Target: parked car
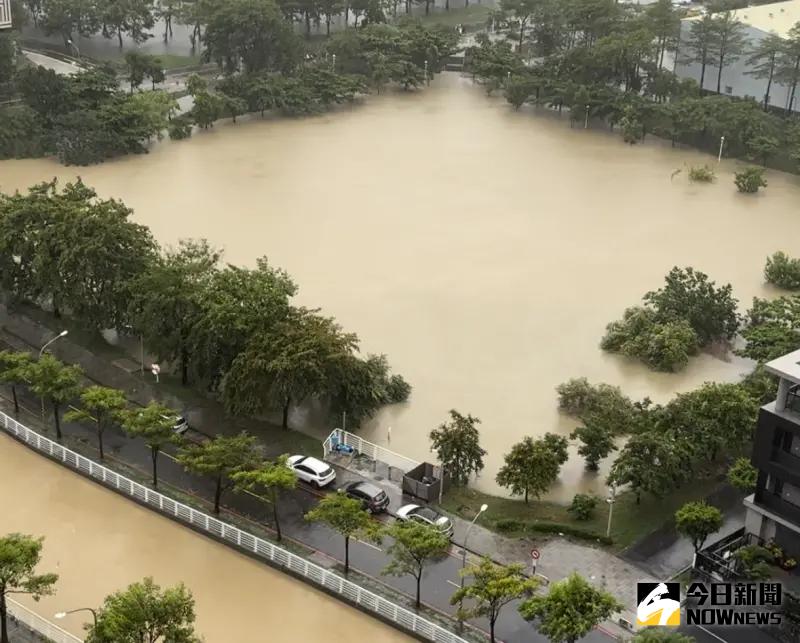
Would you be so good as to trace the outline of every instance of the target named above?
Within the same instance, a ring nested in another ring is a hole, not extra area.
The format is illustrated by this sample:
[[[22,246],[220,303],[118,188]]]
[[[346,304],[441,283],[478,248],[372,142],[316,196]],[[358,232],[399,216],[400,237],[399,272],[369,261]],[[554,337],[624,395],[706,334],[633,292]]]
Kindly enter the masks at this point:
[[[164,415],[162,418],[173,422],[173,430],[175,434],[181,435],[185,433],[190,427],[188,421],[185,417],[177,415],[175,416],[168,416]]]
[[[324,487],[336,480],[336,474],[333,468],[325,462],[310,456],[294,455],[287,459],[287,465],[294,470],[299,479],[320,488]]]
[[[413,521],[428,525],[434,526],[447,536],[452,537],[454,531],[452,521],[448,517],[443,515],[431,508],[413,504],[409,504],[400,508],[396,513],[397,519],[403,521]]]
[[[376,486],[368,482],[362,481],[354,481],[345,486],[343,490],[348,496],[361,501],[363,508],[371,513],[380,513],[386,511],[389,504],[389,499],[387,494],[382,490]]]

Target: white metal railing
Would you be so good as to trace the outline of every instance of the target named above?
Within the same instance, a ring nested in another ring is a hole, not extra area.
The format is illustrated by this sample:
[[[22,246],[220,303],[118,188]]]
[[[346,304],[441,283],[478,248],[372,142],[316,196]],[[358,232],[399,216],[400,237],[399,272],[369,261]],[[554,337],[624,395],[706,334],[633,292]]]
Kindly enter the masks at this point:
[[[82,639],[66,631],[42,617],[28,608],[12,599],[6,598],[8,613],[16,620],[42,635],[54,643],[81,643]]]
[[[114,471],[35,432],[0,411],[0,427],[35,450],[45,454],[119,492],[173,517],[177,520],[247,551],[264,560],[286,568],[352,603],[427,640],[439,643],[467,643],[464,639],[444,628],[334,573],[280,547],[182,503],[123,476]]]
[[[385,463],[406,473],[417,467],[421,463],[374,443],[368,441],[356,435],[336,427],[323,442],[323,448],[325,457],[334,451],[337,444],[344,444],[356,450],[359,454],[363,454],[375,460]]]

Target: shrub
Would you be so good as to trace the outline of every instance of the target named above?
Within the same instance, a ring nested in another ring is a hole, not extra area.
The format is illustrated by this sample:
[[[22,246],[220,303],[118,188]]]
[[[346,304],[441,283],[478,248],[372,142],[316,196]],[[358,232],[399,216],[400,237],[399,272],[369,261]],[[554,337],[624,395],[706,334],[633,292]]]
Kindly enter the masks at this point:
[[[763,364],[759,364],[756,368],[743,379],[740,384],[751,397],[761,405],[766,404],[772,401],[777,397],[778,381],[778,377],[766,371]]]
[[[767,187],[767,182],[764,176],[764,168],[754,166],[750,166],[739,172],[735,173],[734,181],[737,188],[741,193],[756,193],[762,187]]]
[[[605,350],[621,353],[631,357],[639,358],[655,370],[675,372],[682,369],[688,362],[690,356],[698,352],[698,338],[688,321],[679,318],[673,321],[659,322],[655,311],[649,308],[635,307],[626,310],[622,319],[609,324],[605,335],[601,341],[601,347]]]
[[[527,531],[537,533],[562,534],[585,540],[597,541],[609,545],[614,543],[612,539],[580,527],[565,524],[555,523],[542,523],[534,521],[527,525]]]
[[[509,519],[500,519],[495,522],[495,528],[502,533],[506,533],[519,532],[525,530],[525,523],[515,519]]]
[[[188,138],[192,135],[192,120],[185,116],[177,116],[170,121],[168,128],[170,139],[175,140],[180,140]]]
[[[559,409],[570,415],[581,417],[587,414],[599,411],[604,407],[627,406],[633,407],[631,400],[624,395],[619,387],[602,383],[596,386],[592,385],[584,376],[580,378],[573,378],[564,383],[558,385],[556,389],[559,399]]]
[[[715,181],[716,177],[715,173],[712,168],[707,165],[701,166],[692,166],[689,170],[689,180],[692,182],[704,182],[709,183]]]
[[[762,580],[771,577],[771,571],[769,567],[774,561],[774,554],[765,548],[755,545],[748,545],[737,550],[733,555],[738,562],[740,567],[740,571],[750,580]]]
[[[595,496],[587,494],[578,493],[574,496],[571,504],[568,508],[568,512],[577,520],[585,521],[591,519],[599,499]]]
[[[767,282],[788,290],[800,290],[800,259],[793,259],[783,252],[779,251],[774,253],[771,257],[768,257],[764,271],[764,275]]]
[[[391,404],[405,402],[410,395],[412,389],[411,385],[407,383],[401,375],[395,374],[388,379],[386,386],[386,391],[387,403]]]
[[[757,481],[758,471],[750,462],[748,458],[739,457],[729,469],[727,475],[728,482],[737,489],[746,493],[751,493],[755,490]]]

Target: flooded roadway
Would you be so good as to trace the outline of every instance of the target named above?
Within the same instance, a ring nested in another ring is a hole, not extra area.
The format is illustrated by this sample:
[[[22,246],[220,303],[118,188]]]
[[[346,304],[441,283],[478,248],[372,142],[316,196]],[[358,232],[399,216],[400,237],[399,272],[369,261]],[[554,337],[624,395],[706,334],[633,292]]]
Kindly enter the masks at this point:
[[[54,613],[75,608],[99,606],[105,596],[149,575],[163,587],[183,581],[196,598],[197,630],[206,643],[261,643],[268,641],[292,643],[305,640],[345,643],[353,641],[407,642],[412,639],[325,594],[139,506],[34,453],[4,434],[0,434],[0,488],[4,489],[0,533],[20,532],[45,537],[43,559],[38,571],[59,573],[56,593],[37,602],[18,596],[13,597],[51,621]],[[71,615],[57,624],[82,637],[82,614]]]
[[[605,131],[570,129],[565,118],[514,111],[500,98],[488,98],[465,78],[446,73],[428,91],[372,96],[362,105],[318,117],[220,124],[185,141],[159,143],[150,154],[85,168],[65,168],[49,160],[0,162],[0,189],[11,190],[57,176],[70,180],[79,174],[103,195],[122,198],[165,244],[186,237],[205,237],[225,250],[228,261],[250,265],[262,254],[289,272],[300,284],[299,303],[321,307],[361,337],[364,350],[387,353],[391,364],[415,386],[410,403],[383,411],[362,433],[383,444],[392,426],[392,448],[418,459],[429,458],[427,434],[454,408],[480,417],[482,443],[489,453],[478,488],[502,493],[493,480],[505,452],[522,437],[552,431],[568,434],[575,424],[557,413],[555,386],[573,376],[620,385],[627,394],[661,401],[708,380],[734,381],[750,368],[743,360],[699,356],[680,374],[657,374],[638,363],[599,350],[605,325],[660,284],[672,265],[696,267],[722,283],[731,282],[744,310],[754,297],[769,294],[761,276],[766,256],[779,249],[800,256],[799,178],[769,171],[769,187],[757,196],[738,195],[732,181],[733,162],[723,161],[716,185],[690,185],[686,179],[687,165],[716,162],[709,156],[655,142],[630,147]],[[552,497],[567,501],[577,490],[601,490],[603,476],[585,472],[580,458],[571,458]]]

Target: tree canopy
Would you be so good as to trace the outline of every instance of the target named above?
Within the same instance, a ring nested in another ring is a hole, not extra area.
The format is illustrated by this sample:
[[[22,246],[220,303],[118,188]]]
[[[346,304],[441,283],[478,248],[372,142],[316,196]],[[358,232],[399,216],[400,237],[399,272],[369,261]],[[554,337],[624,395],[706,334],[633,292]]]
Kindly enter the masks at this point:
[[[420,523],[414,521],[396,522],[386,531],[393,540],[389,547],[388,552],[392,559],[383,571],[383,574],[399,576],[410,575],[416,579],[416,592],[415,603],[418,610],[421,604],[421,581],[424,568],[430,561],[442,558],[447,555],[450,545],[450,539],[435,526]]]
[[[691,502],[684,505],[675,513],[675,525],[678,532],[691,540],[695,552],[699,552],[708,537],[720,529],[723,522],[723,517],[720,510],[704,502]]]
[[[445,469],[454,485],[466,485],[471,475],[476,475],[484,468],[483,457],[487,452],[480,447],[478,430],[476,425],[480,423],[479,419],[468,414],[464,415],[453,409],[450,413],[451,420],[442,424],[430,432],[431,448],[436,451],[438,460]]]
[[[524,500],[527,504],[529,493],[538,499],[556,481],[561,466],[567,459],[567,439],[548,432],[541,439],[534,440],[529,437],[514,445],[509,453],[504,458],[505,463],[498,472],[496,480],[499,485],[509,488],[513,495],[524,495]]]

